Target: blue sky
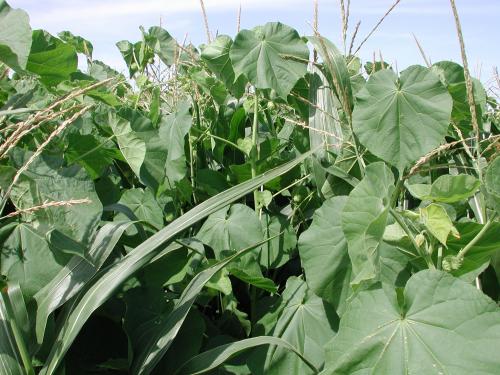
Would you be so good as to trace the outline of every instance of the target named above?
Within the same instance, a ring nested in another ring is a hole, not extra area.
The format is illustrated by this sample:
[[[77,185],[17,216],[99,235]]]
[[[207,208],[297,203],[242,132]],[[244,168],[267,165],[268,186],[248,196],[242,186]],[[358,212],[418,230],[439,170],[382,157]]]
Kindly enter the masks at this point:
[[[122,71],[124,67],[114,42],[124,39],[135,41],[140,38],[139,25],[147,27],[160,24],[181,42],[188,32],[187,40],[197,45],[206,41],[200,9],[199,0],[21,0],[7,0],[12,7],[24,9],[30,14],[32,28],[43,28],[52,33],[69,30],[90,40],[94,46],[94,57]],[[359,52],[363,60],[371,60],[374,52],[381,53],[386,61],[397,64],[399,70],[415,63],[424,64],[411,33],[415,34],[432,62],[443,60],[461,61],[455,27],[448,0],[403,0]],[[204,0],[212,33],[235,35],[237,12],[240,2],[242,7],[241,28],[249,28],[270,21],[280,21],[296,28],[303,35],[313,34],[310,25],[313,15],[313,0],[240,0]],[[492,67],[500,64],[499,36],[500,0],[456,0],[460,16],[472,74],[487,82],[492,75]],[[357,21],[362,20],[357,39],[359,43],[391,5],[394,0],[351,0],[349,36]],[[319,31],[340,46],[340,33],[341,25],[338,0],[318,0],[320,13],[319,22]]]

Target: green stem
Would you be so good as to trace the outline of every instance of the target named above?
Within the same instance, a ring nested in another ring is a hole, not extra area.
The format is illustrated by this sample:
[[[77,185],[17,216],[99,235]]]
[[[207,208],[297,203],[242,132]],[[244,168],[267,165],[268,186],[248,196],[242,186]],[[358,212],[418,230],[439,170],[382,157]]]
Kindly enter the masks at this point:
[[[403,180],[401,179],[399,179],[396,184],[396,186],[391,198],[391,206],[389,207],[393,208],[397,205],[398,199],[402,189],[403,185]]]
[[[422,257],[426,262],[429,269],[437,269],[432,261],[432,260],[427,252],[427,251],[421,249],[421,248],[417,243],[413,235],[408,227],[404,221],[396,211],[392,208],[390,208],[390,212],[391,214],[407,235],[412,243],[418,254],[422,256]]]
[[[251,137],[252,146],[250,158],[251,168],[251,174],[252,178],[257,177],[257,169],[256,165],[259,157],[258,136],[258,112],[259,108],[258,93],[257,89],[255,87],[254,110],[254,114],[252,128],[252,139]],[[258,194],[256,189],[253,193],[254,197],[254,205],[256,212],[258,207]]]
[[[461,249],[457,255],[458,258],[463,259],[467,253],[483,236],[493,223],[496,216],[495,212],[483,227],[477,234],[465,247]]]
[[[197,131],[202,135],[206,135],[212,138],[216,139],[233,147],[234,148],[235,148],[243,153],[245,153],[245,151],[236,144],[228,140],[223,138],[201,130],[196,128],[192,128]]]
[[[192,139],[190,134],[188,134],[189,149],[190,157],[190,172],[192,191],[193,201],[196,205],[197,204],[196,193],[195,174],[194,163],[194,151]]]
[[[442,260],[443,250],[442,246],[440,246],[438,247],[437,264],[437,269],[440,270],[442,269]]]

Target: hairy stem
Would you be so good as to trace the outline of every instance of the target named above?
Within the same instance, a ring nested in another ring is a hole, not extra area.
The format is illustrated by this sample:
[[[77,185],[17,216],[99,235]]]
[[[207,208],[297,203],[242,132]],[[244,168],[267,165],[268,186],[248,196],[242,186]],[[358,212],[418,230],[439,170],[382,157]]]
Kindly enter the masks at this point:
[[[432,260],[427,252],[427,251],[421,249],[421,248],[417,243],[413,235],[408,227],[404,221],[400,216],[395,210],[391,208],[390,211],[391,214],[407,235],[412,243],[417,252],[426,262],[429,269],[437,269],[432,261]]]
[[[463,259],[468,252],[484,235],[491,226],[493,223],[496,216],[495,212],[483,227],[477,234],[465,247],[461,249],[457,255],[458,258]]]

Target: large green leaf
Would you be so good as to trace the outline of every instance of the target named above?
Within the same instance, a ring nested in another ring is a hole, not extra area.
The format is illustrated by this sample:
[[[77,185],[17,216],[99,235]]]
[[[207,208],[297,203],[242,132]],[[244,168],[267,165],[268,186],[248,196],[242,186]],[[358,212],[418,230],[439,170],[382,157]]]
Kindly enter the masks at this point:
[[[342,228],[348,244],[348,250],[352,265],[353,273],[352,285],[357,285],[364,281],[369,281],[375,279],[378,273],[379,253],[378,249],[386,227],[391,198],[394,188],[394,177],[390,169],[383,162],[377,162],[367,166],[364,178],[350,193],[342,213]]]
[[[309,287],[320,297],[329,302],[339,311],[342,307],[349,293],[351,274],[351,264],[347,248],[347,242],[342,229],[341,215],[347,201],[347,197],[339,196],[326,200],[321,207],[315,211],[312,222],[309,228],[300,235],[298,246],[301,260]]]
[[[441,243],[446,246],[447,239],[450,233],[457,237],[459,236],[456,229],[453,224],[448,214],[443,206],[436,204],[430,204],[430,205],[420,209],[420,217],[422,222],[430,233]]]
[[[65,151],[65,156],[69,163],[77,163],[83,166],[89,174],[92,179],[96,179],[101,176],[104,171],[113,161],[115,154],[116,147],[111,140],[88,134],[71,133],[68,137],[68,146]]]
[[[452,118],[459,126],[464,119],[466,126],[462,126],[463,131],[471,131],[470,121],[471,117],[464,72],[464,68],[455,62],[447,61],[441,61],[432,65],[432,69],[440,78],[442,82],[447,88],[453,100]],[[478,122],[481,123],[481,113],[485,110],[487,97],[484,88],[479,80],[472,78],[473,87],[473,91],[476,107],[476,111],[478,115]]]
[[[175,373],[181,375],[191,375],[204,373],[209,371],[215,369],[226,361],[242,352],[259,346],[268,345],[276,346],[287,350],[295,355],[315,374],[318,372],[314,365],[296,348],[286,341],[280,338],[269,336],[262,336],[245,339],[232,343],[219,346],[210,350],[195,356],[181,366]]]
[[[146,152],[146,145],[144,141],[138,137],[138,136],[132,129],[129,121],[119,116],[112,112],[109,112],[108,123],[112,130],[123,156],[134,173],[138,176],[140,176],[140,170],[145,158]]]
[[[235,204],[231,206],[225,207],[209,216],[199,231],[196,236],[199,240],[211,247],[214,251],[217,260],[225,257],[224,251],[231,251],[247,247],[264,239],[261,224],[254,210],[247,206],[242,204]]]
[[[0,0],[0,25],[2,25],[0,29],[0,60],[16,71],[25,70],[32,41],[32,32],[29,23],[29,17],[27,13],[19,9],[12,9],[5,0]]]
[[[137,247],[120,261],[116,263],[96,280],[81,297],[74,306],[61,330],[41,374],[53,374],[59,365],[76,336],[92,313],[108,299],[117,289],[121,284],[142,267],[149,263],[155,256],[159,250],[175,236],[212,213],[217,211],[252,191],[261,185],[291,170],[304,161],[311,154],[307,152],[294,160],[223,192],[205,201],[177,219]]]
[[[480,181],[471,175],[463,174],[459,174],[457,175],[443,175],[439,177],[430,185],[422,184],[408,185],[409,192],[415,197],[421,200],[429,200],[447,203],[454,203],[467,198],[474,194],[478,189],[480,185]]]
[[[155,199],[153,193],[148,189],[143,189],[137,188],[135,189],[129,189],[124,192],[118,203],[124,205],[130,209],[137,219],[147,223],[154,227],[157,231],[163,227],[163,210]],[[115,221],[124,220],[127,216],[120,212],[115,218]]]
[[[310,52],[295,30],[278,22],[257,27],[252,30],[242,30],[237,35],[230,51],[230,56],[236,75],[244,74],[257,89],[274,89],[281,97],[286,98],[298,80],[305,75]]]
[[[47,320],[50,314],[74,296],[97,272],[102,266],[107,259],[123,233],[133,222],[129,221],[125,222],[106,223],[98,232],[89,250],[86,255],[86,259],[79,256],[73,256],[57,274],[40,290],[33,296],[36,303],[36,318],[35,331],[38,343],[41,344],[44,336]]]
[[[202,59],[204,60],[211,71],[215,73],[215,74],[236,97],[239,98],[243,95],[246,82],[246,78],[242,75],[236,78],[229,54],[233,41],[229,36],[223,35],[219,35],[216,39],[209,44],[203,47],[201,55]]]
[[[36,226],[41,226],[41,230],[56,229],[74,240],[83,244],[88,244],[95,232],[102,213],[102,206],[96,193],[94,185],[84,170],[77,165],[63,167],[63,158],[43,154],[34,160],[13,187],[11,194],[11,200],[18,209],[25,209],[40,205],[48,201],[57,202],[78,199],[90,199],[90,203],[78,205],[51,207],[28,214],[23,215],[24,220],[32,223]],[[32,153],[27,151],[15,148],[12,154],[12,162],[19,169],[31,157]],[[0,185],[5,189],[10,180],[6,179],[5,181],[0,181]],[[8,175],[11,171],[6,168],[4,173]]]
[[[411,277],[401,295],[390,287],[360,292],[351,302],[341,321],[338,334],[327,346],[327,356],[325,368],[321,375],[340,374],[451,374],[457,375],[476,374],[496,374],[500,366],[500,360],[497,350],[500,340],[500,311],[495,303],[471,285],[459,280],[441,271],[424,270]]]
[[[360,141],[371,152],[385,161],[398,168],[400,172],[419,158],[436,147],[443,141],[448,129],[452,105],[452,100],[449,94],[436,75],[429,69],[419,66],[412,66],[402,72],[399,79],[392,70],[385,69],[371,75],[364,88],[358,93],[353,115],[353,129]]]
[[[44,234],[29,224],[14,222],[4,226],[0,230],[0,248],[1,252],[0,273],[6,277],[8,281],[20,284],[25,296],[30,298],[52,280],[58,273],[69,259],[69,255],[54,252],[49,247]]]
[[[281,303],[275,308],[271,308],[269,312],[257,323],[263,325],[265,334],[281,338],[296,348],[298,352],[311,361],[316,368],[322,368],[324,361],[324,351],[323,347],[335,334],[334,327],[336,323],[336,317],[330,306],[312,292],[304,281],[295,277],[290,277],[287,281],[286,289],[283,294]],[[316,373],[299,358],[284,348],[272,346],[268,349],[258,350],[249,358],[248,365],[254,374],[290,374],[303,375]],[[273,324],[267,325],[267,321],[276,319]]]
[[[162,28],[157,26],[152,26],[154,27],[149,28],[148,33],[145,33],[144,37],[146,42],[150,48],[154,51],[166,65],[170,65],[174,64],[176,56],[177,50],[177,42],[167,31]]]
[[[184,178],[187,170],[186,161],[186,157],[184,148],[185,142],[185,138],[189,131],[192,125],[192,117],[190,113],[190,105],[188,102],[184,102],[179,105],[177,111],[166,117],[165,123],[160,129],[159,134],[163,141],[168,140],[167,148],[168,148],[166,161],[165,164],[165,170],[167,181],[171,188],[175,185],[174,184]]]
[[[292,226],[288,221],[284,215],[270,215],[262,212],[261,219],[262,227],[265,239],[275,237],[262,246],[262,249],[259,254],[259,264],[267,269],[280,267],[286,263],[291,257],[297,243],[297,238],[294,230]]]
[[[71,73],[77,72],[78,59],[75,49],[72,45],[63,42],[59,39],[54,37],[43,30],[35,30],[33,33],[31,48],[26,68],[29,71],[38,75],[43,83],[49,86],[57,85],[59,83],[70,78]]]

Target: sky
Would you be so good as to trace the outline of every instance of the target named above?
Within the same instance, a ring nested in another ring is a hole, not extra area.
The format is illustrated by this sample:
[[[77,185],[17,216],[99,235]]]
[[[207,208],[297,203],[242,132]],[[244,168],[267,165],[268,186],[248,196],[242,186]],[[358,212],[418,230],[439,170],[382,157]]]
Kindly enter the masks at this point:
[[[147,27],[160,24],[181,43],[187,35],[187,41],[197,45],[207,42],[199,0],[7,0],[12,7],[26,10],[30,16],[31,27],[35,29],[42,28],[54,34],[64,30],[68,30],[91,41],[94,46],[94,58],[102,61],[120,71],[125,71],[125,66],[115,45],[117,41],[125,39],[133,42],[140,39],[139,25]],[[425,64],[411,33],[415,34],[426,54],[432,62],[450,60],[461,62],[459,46],[449,0],[402,0],[364,45],[359,54],[363,61],[371,61],[374,53],[381,53],[385,61],[397,66],[399,71],[412,64]],[[226,34],[232,36],[236,34],[238,9],[241,3],[241,29],[247,29],[272,21],[279,21],[294,27],[302,35],[312,35],[313,0],[204,0],[211,34]],[[461,20],[471,73],[485,82],[492,78],[492,67],[500,65],[500,50],[498,46],[500,31],[498,24],[500,16],[500,0],[455,0]],[[395,0],[351,0],[348,36],[348,45],[356,22],[361,21],[355,46],[364,38]],[[342,49],[341,22],[338,0],[318,0],[319,10],[319,32],[330,39]]]

